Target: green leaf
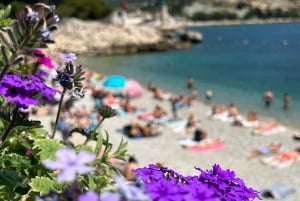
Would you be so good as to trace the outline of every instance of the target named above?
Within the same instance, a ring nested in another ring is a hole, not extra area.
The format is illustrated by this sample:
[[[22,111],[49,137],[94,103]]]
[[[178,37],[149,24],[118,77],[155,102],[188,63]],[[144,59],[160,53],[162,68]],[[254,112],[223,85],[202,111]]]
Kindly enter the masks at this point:
[[[29,185],[32,187],[32,191],[41,193],[40,194],[40,195],[44,195],[48,193],[49,193],[49,191],[54,189],[55,182],[49,178],[47,177],[36,177],[32,179]]]
[[[47,135],[48,131],[43,128],[32,128],[25,130],[30,134],[29,137],[29,138],[36,139],[44,139]]]
[[[11,153],[3,155],[0,158],[0,167],[4,169],[6,168],[9,169],[14,169],[12,168],[20,169],[18,168],[25,169],[27,166],[28,168],[31,164],[30,158],[24,154],[24,156],[16,154],[17,153]]]
[[[20,196],[15,193],[16,188],[24,183],[25,179],[21,174],[17,172],[12,170],[7,170],[3,169],[1,170],[0,171],[0,200],[20,200]]]
[[[102,132],[98,132],[97,139],[97,143],[95,149],[96,156],[98,156],[102,149],[103,141],[103,139]]]
[[[0,20],[2,20],[8,17],[11,11],[11,5],[6,5],[8,6],[4,9],[1,9],[0,12]]]
[[[93,147],[86,145],[80,145],[80,144],[76,146],[75,149],[76,152],[79,152],[83,150],[93,153],[94,149],[93,151]]]
[[[63,147],[63,145],[57,141],[52,139],[41,139],[34,142],[34,149],[37,149],[37,156],[38,154],[40,156],[40,160],[44,160],[49,159],[53,160],[57,157],[55,157],[56,153],[59,148]]]

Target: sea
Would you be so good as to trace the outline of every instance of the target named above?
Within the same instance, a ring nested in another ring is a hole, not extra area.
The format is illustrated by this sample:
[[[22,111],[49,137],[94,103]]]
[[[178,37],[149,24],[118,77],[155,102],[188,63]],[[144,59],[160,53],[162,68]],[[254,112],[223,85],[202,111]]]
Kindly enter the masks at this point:
[[[274,24],[232,25],[189,27],[185,29],[201,32],[203,36],[203,42],[195,45],[188,49],[164,52],[149,53],[121,56],[95,57],[97,56],[83,57],[79,60],[83,65],[90,69],[105,75],[123,75],[129,78],[138,80],[145,85],[150,82],[154,83],[156,86],[165,90],[180,94],[191,94],[186,87],[186,80],[188,76],[192,76],[195,81],[194,86],[198,90],[200,99],[204,100],[206,89],[213,89],[213,103],[217,105],[234,103],[240,109],[242,113],[252,110],[256,112],[259,116],[268,117],[289,126],[300,130],[300,23],[276,23]],[[262,98],[265,90],[271,90],[274,95],[274,100],[270,108],[266,109]],[[288,93],[292,100],[289,110],[285,111],[283,108],[283,97],[284,93]]]

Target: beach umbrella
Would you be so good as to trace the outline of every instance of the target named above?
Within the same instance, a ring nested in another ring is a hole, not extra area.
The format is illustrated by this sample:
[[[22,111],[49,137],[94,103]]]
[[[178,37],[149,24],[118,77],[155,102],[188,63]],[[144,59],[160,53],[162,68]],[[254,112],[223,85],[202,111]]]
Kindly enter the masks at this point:
[[[124,76],[118,75],[112,75],[108,77],[104,80],[103,85],[104,87],[113,88],[124,88],[126,83],[126,78]]]
[[[126,81],[125,90],[126,94],[131,98],[137,98],[143,95],[144,90],[141,84],[137,81],[133,79],[129,79]]]

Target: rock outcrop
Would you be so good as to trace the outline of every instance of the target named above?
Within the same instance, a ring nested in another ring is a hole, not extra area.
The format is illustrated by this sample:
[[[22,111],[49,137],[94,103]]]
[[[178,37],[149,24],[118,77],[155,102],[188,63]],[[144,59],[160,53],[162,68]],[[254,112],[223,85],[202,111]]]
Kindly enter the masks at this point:
[[[79,54],[101,55],[129,54],[142,52],[165,51],[173,49],[189,48],[191,44],[189,41],[184,41],[178,40],[174,37],[167,37],[163,34],[164,32],[158,27],[146,25],[128,25],[124,26],[117,24],[111,24],[95,21],[83,21],[76,19],[64,19],[59,25],[59,29],[53,33],[53,37],[56,42],[55,49],[59,51],[72,52]]]

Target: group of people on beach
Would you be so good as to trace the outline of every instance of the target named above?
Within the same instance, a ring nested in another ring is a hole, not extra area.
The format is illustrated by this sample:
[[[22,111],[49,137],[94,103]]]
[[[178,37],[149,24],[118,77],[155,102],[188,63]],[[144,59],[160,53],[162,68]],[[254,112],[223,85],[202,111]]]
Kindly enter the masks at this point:
[[[62,111],[58,123],[57,129],[63,133],[64,138],[68,138],[73,128],[78,128],[94,130],[103,117],[97,113],[97,109],[103,105],[109,105],[121,114],[122,111],[127,114],[132,114],[137,115],[132,118],[129,124],[124,126],[123,131],[129,137],[150,137],[160,135],[159,127],[166,122],[176,121],[181,119],[179,110],[187,109],[191,108],[196,100],[199,100],[199,95],[194,83],[194,79],[191,76],[187,77],[186,86],[189,91],[189,95],[171,93],[159,88],[151,82],[148,83],[147,88],[152,94],[157,103],[151,111],[148,111],[143,107],[132,104],[131,99],[125,94],[113,93],[100,87],[96,87],[99,80],[94,72],[87,71],[84,86],[86,90],[89,90],[94,102],[94,108],[84,107],[74,110],[72,107],[77,100],[70,98],[65,101],[62,106]],[[260,129],[263,129],[278,125],[276,121],[264,126],[260,124],[261,128],[257,125],[258,119],[256,112],[250,110],[246,116],[246,121],[242,120],[238,106],[232,103],[228,105],[213,105],[213,90],[207,89],[205,93],[205,98],[203,102],[212,107],[209,118],[222,117],[226,113],[226,118],[230,119],[232,124],[236,126],[256,126]],[[194,112],[190,112],[186,120],[184,127],[184,133],[192,137],[192,141],[202,147],[204,142],[211,143],[208,131],[204,128]],[[278,154],[280,152],[281,144],[272,144],[265,147],[254,149],[248,156],[249,159],[264,155]],[[131,181],[134,177],[131,170],[135,168],[137,164],[137,160],[131,157],[126,164],[123,172],[127,179]],[[273,94],[269,89],[264,95],[265,106],[270,107],[274,98]],[[288,109],[292,99],[285,93],[284,100],[284,108]],[[37,114],[51,114],[51,105],[46,111],[32,110]],[[159,103],[170,102],[170,113]],[[294,153],[300,153],[297,149]]]

